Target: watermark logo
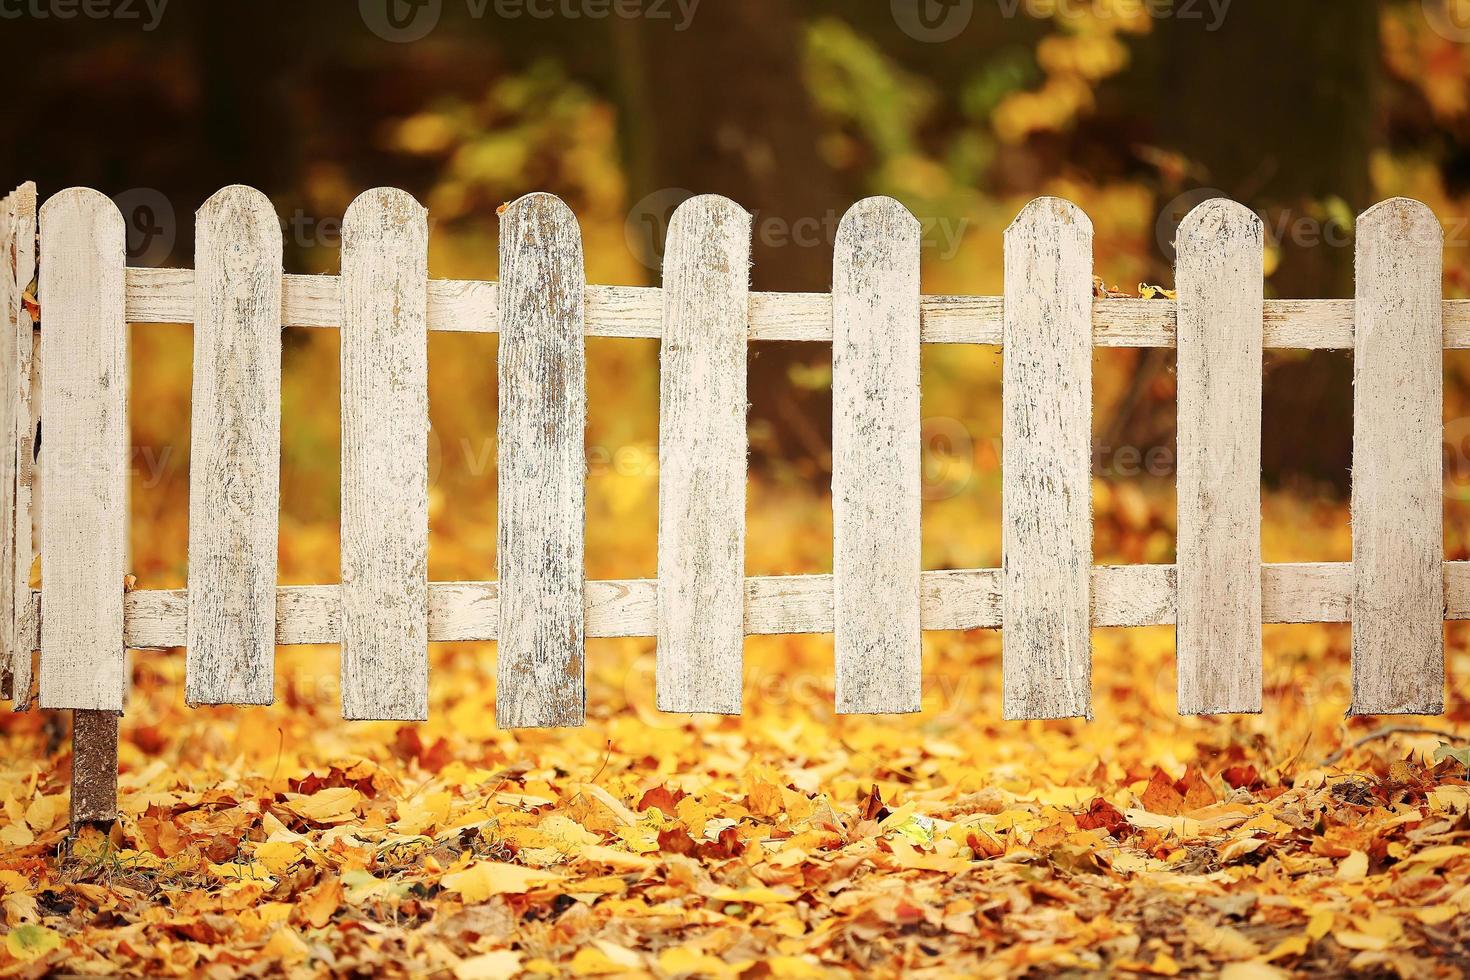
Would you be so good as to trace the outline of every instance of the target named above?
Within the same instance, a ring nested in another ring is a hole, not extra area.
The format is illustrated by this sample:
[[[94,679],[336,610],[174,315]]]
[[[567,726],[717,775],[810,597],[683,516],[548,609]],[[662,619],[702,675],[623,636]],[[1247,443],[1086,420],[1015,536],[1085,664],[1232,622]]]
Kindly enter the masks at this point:
[[[1178,230],[1184,219],[1194,208],[1211,199],[1227,197],[1224,192],[1214,188],[1205,187],[1193,189],[1177,196],[1162,207],[1158,215],[1155,228],[1156,241],[1161,251],[1172,265],[1176,260],[1177,254],[1175,245]]]
[[[438,25],[442,12],[443,0],[359,0],[359,10],[364,23],[373,33],[384,40],[397,43],[410,43],[423,39]]]
[[[644,196],[631,207],[624,222],[625,241],[631,255],[646,268],[655,271],[661,269],[668,230],[674,213],[682,203],[694,196],[692,191],[682,188],[663,188]]]
[[[942,43],[956,39],[969,25],[974,15],[974,0],[890,0],[891,14],[896,25],[908,36],[923,43]]]
[[[159,27],[169,0],[0,0],[0,19],[71,20],[79,18],[91,20],[110,20],[139,23],[143,31],[150,32]]]
[[[630,208],[625,221],[625,241],[632,256],[647,269],[654,272],[661,270],[669,227],[674,213],[694,193],[684,188],[665,188],[646,195]],[[830,210],[791,218],[756,211],[752,217],[752,240],[755,245],[765,249],[802,248],[832,248],[845,212]],[[952,260],[958,253],[971,222],[968,218],[931,217],[920,218],[920,244],[922,249],[941,260]]]
[[[1007,20],[1022,14],[1034,20],[1054,20],[1066,23],[1088,22],[1133,21],[1143,18],[1154,20],[1203,21],[1206,32],[1215,32],[1223,26],[1233,0],[997,0],[1000,15]]]
[[[601,20],[612,18],[628,20],[639,19],[672,21],[674,32],[683,32],[690,27],[701,0],[465,0],[466,14],[476,21],[489,16],[506,21],[527,18],[535,20]],[[421,40],[437,27],[443,13],[443,0],[359,0],[359,9],[364,24],[382,40],[398,43],[410,43]]]
[[[123,217],[126,229],[126,253],[128,265],[136,266],[159,266],[168,260],[176,243],[177,225],[174,207],[167,197],[155,188],[142,187],[126,190],[112,198]]]
[[[1470,43],[1470,0],[1421,0],[1424,15],[1432,30],[1447,40],[1457,43]]]

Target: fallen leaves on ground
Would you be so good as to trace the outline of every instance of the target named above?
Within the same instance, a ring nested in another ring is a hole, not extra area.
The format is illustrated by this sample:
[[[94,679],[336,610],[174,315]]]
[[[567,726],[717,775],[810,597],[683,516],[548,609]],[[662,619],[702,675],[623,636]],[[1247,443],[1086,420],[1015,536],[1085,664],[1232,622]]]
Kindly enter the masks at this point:
[[[1263,715],[1181,718],[1175,710],[1172,629],[1100,630],[1094,634],[1094,721],[1002,722],[1000,635],[987,631],[926,633],[924,711],[904,717],[837,717],[833,712],[831,637],[750,637],[746,647],[744,713],[737,717],[663,715],[655,709],[652,640],[589,640],[586,728],[508,733],[495,727],[493,644],[433,644],[430,721],[419,725],[341,722],[335,647],[279,648],[277,703],[269,708],[188,708],[183,701],[183,651],[136,652],[121,745],[120,822],[66,844],[68,752],[52,713],[6,714],[0,724],[0,976],[74,974],[512,977],[562,976],[819,977],[834,975],[1217,975],[1238,980],[1289,975],[1460,976],[1470,945],[1470,795],[1464,755],[1470,728],[1470,626],[1448,625],[1446,716],[1394,720],[1344,717],[1350,698],[1347,625],[1267,626]],[[816,493],[752,481],[747,552],[753,575],[821,570],[830,557],[830,502]],[[656,471],[589,481],[589,577],[647,574],[655,566]],[[928,567],[988,567],[998,562],[998,463],[989,443],[976,442],[967,494],[925,504]],[[1173,487],[1098,482],[1095,494],[1097,562],[1170,561]],[[434,578],[474,579],[493,566],[494,500],[445,479],[433,526]],[[1350,540],[1345,507],[1266,494],[1262,543],[1269,560],[1344,560]],[[144,588],[177,587],[187,480],[176,474],[161,492],[134,501],[153,515],[133,547]],[[333,581],[337,543],[327,524],[288,523],[281,536],[286,581]],[[1451,501],[1447,557],[1466,558],[1466,505]],[[188,356],[160,342],[144,362]]]

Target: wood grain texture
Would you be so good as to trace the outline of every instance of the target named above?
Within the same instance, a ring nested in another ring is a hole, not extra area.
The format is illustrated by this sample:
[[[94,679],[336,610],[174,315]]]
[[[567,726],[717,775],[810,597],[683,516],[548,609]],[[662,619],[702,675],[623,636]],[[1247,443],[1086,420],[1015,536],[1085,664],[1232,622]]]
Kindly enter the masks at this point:
[[[275,599],[279,502],[281,320],[280,273],[282,242],[278,219],[267,197],[252,188],[232,185],[213,195],[199,210],[196,221],[197,311],[195,317],[189,508],[189,622],[186,698],[190,704],[270,704],[273,700]]]
[[[30,608],[29,574],[33,553],[30,496],[33,460],[30,453],[32,428],[31,375],[35,339],[32,318],[22,299],[36,272],[36,187],[28,181],[7,195],[4,203],[5,239],[1,254],[4,312],[0,319],[0,328],[8,335],[3,363],[7,373],[3,424],[0,432],[8,432],[15,451],[2,454],[8,468],[4,488],[9,498],[2,512],[10,521],[5,538],[5,568],[0,572],[5,594],[0,622],[3,640],[4,695],[11,699],[14,711],[28,710],[33,700],[32,647],[22,640],[27,631]]]
[[[36,463],[34,452],[39,423],[38,374],[40,337],[31,313],[22,301],[16,312],[16,428],[13,440],[16,444],[13,589],[15,594],[14,619],[9,623],[12,658],[12,694],[14,711],[28,710],[36,700],[33,651],[37,648],[36,604],[31,602],[30,573],[37,555],[38,523],[34,494]],[[13,194],[16,220],[21,233],[17,236],[13,261],[15,280],[25,288],[34,280],[37,267],[37,196],[35,183],[26,182]]]
[[[1262,566],[1262,618],[1265,623],[1346,623],[1352,620],[1353,572],[1351,562],[1266,564]],[[744,585],[746,635],[830,633],[833,629],[833,592],[830,574],[747,578]],[[1094,627],[1172,626],[1176,624],[1174,565],[1095,566],[1091,571]],[[926,571],[921,576],[921,626],[926,631],[996,629],[1003,626],[1001,569]],[[495,641],[501,632],[498,582],[436,582],[429,585],[429,640],[436,642]],[[587,637],[655,637],[658,623],[656,579],[587,581],[584,611]],[[335,585],[277,586],[276,643],[281,644],[327,644],[340,642],[340,588]],[[138,590],[125,595],[125,645],[139,650],[182,647],[186,641],[188,596],[186,590]],[[1443,563],[1445,619],[1470,621],[1470,560]],[[35,631],[23,639],[34,650]],[[31,591],[31,606],[38,605],[39,593]]]
[[[127,419],[128,367],[124,296],[125,226],[113,201],[91,189],[69,189],[50,198],[40,212],[42,255],[39,287],[45,315],[41,355],[47,371],[42,398],[47,431],[41,461],[47,493],[42,503],[42,596],[40,702],[46,708],[122,711],[124,696],[123,595],[126,550],[129,433]]]
[[[427,212],[407,192],[381,187],[358,196],[344,219],[342,252],[341,425],[342,701],[347,719],[420,720],[427,718],[428,690],[427,616],[428,470],[427,333],[426,328]]]
[[[1263,226],[1259,218],[1242,204],[1218,199],[1199,204],[1180,224],[1177,239],[1178,334],[1177,617],[1178,710],[1183,714],[1260,712],[1262,696],[1262,617],[1260,503],[1262,393]]]
[[[659,532],[658,543],[659,622],[656,652],[656,704],[661,711],[739,714],[742,702],[744,629],[743,610],[746,464],[746,382],[751,216],[730,200],[716,196],[700,196],[684,202],[670,219],[663,268],[665,309],[660,352]]]
[[[1271,299],[1263,304],[1264,347],[1268,349],[1351,349],[1354,344],[1354,301],[1350,299]],[[1176,346],[1176,302],[1130,298],[1105,298],[1092,301],[1092,344],[1104,348],[1167,348]],[[922,343],[1003,344],[1004,300],[993,296],[931,295],[920,297]],[[830,342],[832,338],[831,297],[827,294],[751,292],[749,339]],[[593,285],[586,287],[586,336],[659,338],[664,304],[659,288]],[[499,329],[497,283],[466,280],[429,280],[429,330],[494,333]],[[132,323],[188,323],[193,311],[194,272],[190,269],[128,269],[128,316]],[[283,277],[283,316],[286,326],[328,328],[338,326],[338,278],[330,276],[287,275]],[[1470,300],[1444,301],[1445,349],[1470,349]]]
[[[72,720],[72,757],[71,794],[69,810],[71,830],[74,836],[84,826],[90,824],[108,825],[117,819],[118,752],[119,716],[113,712],[91,711],[76,711]]]
[[[1091,497],[1091,321],[1092,226],[1086,215],[1070,202],[1043,197],[1028,205],[1006,232],[1003,439],[1003,706],[1006,719],[1091,717],[1090,583],[1092,532]]]
[[[1419,202],[1396,197],[1363,213],[1356,226],[1356,329],[1354,363],[1354,438],[1351,506],[1353,541],[1352,714],[1442,713],[1444,675],[1442,562],[1443,558],[1443,486],[1442,229],[1432,212]]]
[[[586,419],[584,268],[579,228],[572,212],[553,195],[531,194],[512,203],[501,214],[500,254],[499,445],[499,617],[497,720],[505,728],[579,726],[585,721],[584,618],[585,427]]]
[[[833,586],[836,709],[840,713],[918,712],[923,697],[920,613],[921,536],[920,361],[920,224],[898,201],[875,196],[854,205],[840,223],[835,242],[833,285],[833,411],[832,488],[834,533]]]
[[[15,260],[18,241],[22,234],[17,209],[17,191],[0,198],[0,432],[13,432],[16,427],[18,361],[16,328],[22,305],[20,298],[24,285],[18,282],[18,271]],[[16,593],[14,586],[16,537],[15,532],[15,456],[8,452],[0,455],[0,513],[8,523],[5,534],[0,535],[0,623],[4,626],[0,639],[0,698],[12,699],[14,687],[14,666],[18,659],[12,627],[15,615]]]

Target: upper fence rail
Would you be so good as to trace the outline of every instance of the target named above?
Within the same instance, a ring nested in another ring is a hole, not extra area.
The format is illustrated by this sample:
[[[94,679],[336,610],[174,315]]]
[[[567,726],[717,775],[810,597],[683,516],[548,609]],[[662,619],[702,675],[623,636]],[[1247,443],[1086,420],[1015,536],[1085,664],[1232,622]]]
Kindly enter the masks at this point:
[[[1263,308],[1263,346],[1268,349],[1350,349],[1354,347],[1355,299],[1266,299]],[[1171,348],[1177,345],[1177,302],[1170,299],[1096,298],[1092,305],[1093,344],[1102,348]],[[831,294],[752,291],[749,295],[748,340],[831,343],[833,338]],[[1002,346],[1005,298],[999,296],[925,295],[920,296],[920,342]],[[664,303],[661,287],[587,285],[585,336],[657,340],[662,335]],[[494,281],[431,279],[426,282],[429,331],[492,333],[498,332],[498,285]],[[176,268],[128,268],[126,306],[128,321],[138,323],[192,323],[195,271]],[[340,325],[340,288],[338,275],[282,275],[282,324],[288,327],[335,328]],[[1470,300],[1448,300],[1443,303],[1444,349],[1470,349]]]
[[[340,643],[344,716],[412,720],[428,713],[428,641],[498,640],[497,717],[506,727],[576,725],[585,719],[585,638],[656,636],[658,705],[668,711],[739,712],[746,634],[833,632],[837,710],[870,713],[917,711],[922,703],[921,631],[1002,628],[1005,717],[1091,716],[1091,627],[1174,624],[1182,713],[1260,711],[1263,622],[1352,622],[1353,712],[1434,714],[1443,710],[1445,619],[1470,619],[1470,562],[1444,562],[1441,505],[1442,349],[1470,347],[1470,301],[1443,301],[1441,226],[1423,204],[1398,198],[1369,210],[1358,223],[1356,298],[1349,300],[1264,300],[1261,220],[1233,201],[1205,201],[1179,227],[1176,301],[1092,298],[1092,223],[1075,205],[1050,197],[1031,202],[1005,234],[1005,297],[922,296],[917,222],[896,200],[874,197],[852,206],[836,236],[832,294],[765,294],[748,290],[749,215],[723,197],[692,198],[673,215],[662,288],[588,286],[576,217],[554,196],[534,193],[502,209],[499,282],[428,279],[425,209],[401,190],[363,193],[344,219],[341,276],[284,276],[270,201],[249,187],[224,188],[201,208],[195,270],[124,269],[121,217],[110,200],[86,188],[59,192],[40,211],[40,331],[25,293],[37,260],[34,186],[4,198],[0,422],[14,449],[0,454],[0,508],[11,515],[0,557],[4,679],[18,709],[32,702],[31,651],[40,647],[40,703],[48,707],[117,712],[124,705],[126,648],[187,646],[190,703],[268,703],[273,695],[275,644]],[[767,339],[833,344],[833,574],[744,577],[746,343]],[[1265,348],[1354,349],[1353,558],[1351,563],[1262,564],[1260,549],[1261,362]],[[1174,565],[1092,566],[1092,347],[1178,347],[1179,392],[1178,559]],[[926,342],[1004,346],[1002,567],[996,569],[920,570],[919,345]],[[657,579],[585,581],[585,336],[658,338],[661,347],[659,565]],[[427,581],[427,331],[500,333],[497,581],[451,583]],[[194,322],[189,588],[125,593],[128,322]],[[282,326],[342,328],[342,584],[276,586]],[[37,509],[44,590],[29,590]],[[41,414],[49,424],[37,466],[31,448]]]

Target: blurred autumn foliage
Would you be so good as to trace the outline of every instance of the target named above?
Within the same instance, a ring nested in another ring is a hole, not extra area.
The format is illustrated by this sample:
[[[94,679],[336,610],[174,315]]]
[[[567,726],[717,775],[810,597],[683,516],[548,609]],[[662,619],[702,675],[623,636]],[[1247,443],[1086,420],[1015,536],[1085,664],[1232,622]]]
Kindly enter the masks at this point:
[[[999,636],[989,632],[925,634],[925,711],[895,719],[834,716],[830,636],[752,637],[747,644],[745,714],[732,718],[667,716],[654,710],[652,640],[589,640],[588,727],[551,733],[494,728],[494,644],[435,644],[426,725],[342,723],[335,648],[281,647],[275,707],[193,710],[183,704],[183,651],[137,652],[121,738],[121,822],[64,846],[70,755],[53,714],[6,715],[0,723],[0,974],[93,973],[199,974],[821,976],[836,972],[1277,976],[1283,972],[1461,976],[1470,942],[1470,802],[1464,745],[1470,730],[1470,626],[1449,624],[1445,718],[1350,720],[1347,626],[1268,626],[1261,717],[1179,718],[1170,629],[1098,630],[1094,643],[1095,722],[1001,723]],[[256,183],[281,207],[289,271],[336,272],[335,220],[364,186],[399,184],[431,208],[431,275],[493,278],[496,204],[533,189],[561,193],[582,220],[590,282],[656,283],[657,230],[683,189],[724,191],[757,212],[756,287],[824,290],[836,216],[863,193],[894,194],[926,223],[925,292],[999,293],[1002,230],[1027,199],[1046,192],[1075,200],[1094,219],[1097,272],[1110,283],[1168,282],[1171,227],[1208,187],[1258,207],[1268,228],[1267,295],[1350,296],[1352,215],[1391,194],[1424,199],[1446,223],[1446,296],[1465,297],[1470,271],[1470,50],[1411,1],[1235,5],[1215,31],[1128,2],[974,5],[969,29],[941,44],[907,36],[884,4],[705,3],[683,34],[646,22],[472,18],[448,3],[439,29],[411,45],[374,38],[351,5],[179,4],[152,33],[105,22],[29,20],[12,35],[35,64],[17,75],[20,138],[0,148],[8,179],[154,192],[133,230],[167,238],[163,261],[189,265],[192,208],[224,183]],[[820,410],[831,378],[825,351],[755,348],[747,568],[751,575],[829,571],[832,533]],[[1266,561],[1347,561],[1348,354],[1275,352],[1268,358]],[[937,344],[924,350],[925,568],[993,567],[1000,562],[1000,351]],[[588,578],[653,576],[657,505],[657,344],[593,338],[589,351]],[[1172,369],[1160,351],[1097,352],[1096,560],[1101,564],[1173,561]],[[480,580],[495,572],[495,337],[439,334],[431,337],[431,579]],[[133,568],[143,589],[186,583],[190,328],[133,328]],[[290,329],[283,372],[282,583],[337,581],[337,334]],[[1446,557],[1470,559],[1470,359],[1447,352]]]

